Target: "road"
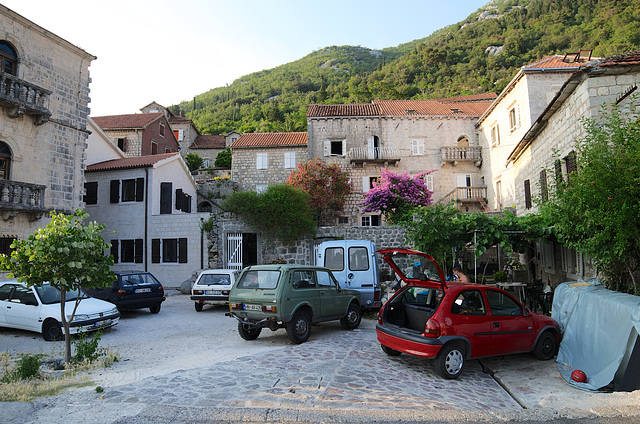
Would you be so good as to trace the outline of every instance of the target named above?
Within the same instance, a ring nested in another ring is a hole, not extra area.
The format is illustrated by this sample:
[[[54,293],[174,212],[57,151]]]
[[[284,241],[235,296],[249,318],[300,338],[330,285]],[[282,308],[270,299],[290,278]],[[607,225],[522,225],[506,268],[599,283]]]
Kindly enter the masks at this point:
[[[405,355],[390,358],[382,352],[375,338],[375,320],[365,319],[358,330],[344,331],[338,322],[325,323],[312,329],[310,340],[302,345],[291,345],[284,329],[273,332],[266,329],[256,341],[243,341],[237,333],[235,320],[224,316],[225,307],[208,307],[197,313],[187,295],[171,294],[157,316],[145,310],[124,313],[119,324],[104,334],[101,345],[117,352],[122,360],[110,368],[92,372],[88,377],[105,390],[96,394],[95,386],[73,390],[57,396],[38,399],[30,404],[2,404],[5,415],[20,423],[77,423],[252,422],[453,422],[505,422],[511,420],[534,422],[562,419],[566,421],[589,419],[636,418],[640,393],[592,394],[572,388],[561,378],[553,361],[541,362],[527,354],[483,360],[485,367],[495,371],[495,375],[483,371],[480,361],[470,360],[458,380],[445,380],[436,375],[431,361]],[[0,328],[0,347],[14,353],[62,353],[62,342],[44,342],[39,335]]]

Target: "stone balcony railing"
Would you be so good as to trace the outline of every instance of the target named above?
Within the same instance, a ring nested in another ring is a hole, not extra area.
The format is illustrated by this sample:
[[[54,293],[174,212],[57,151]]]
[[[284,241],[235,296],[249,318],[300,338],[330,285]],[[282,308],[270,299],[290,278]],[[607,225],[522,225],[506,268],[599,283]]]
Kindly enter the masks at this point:
[[[455,166],[456,162],[467,161],[475,162],[476,166],[480,166],[482,162],[482,148],[479,146],[471,146],[463,147],[454,146],[450,147],[442,147],[441,151],[442,155],[442,159],[443,163],[449,162],[453,162]]]
[[[38,214],[43,214],[48,212],[45,206],[45,192],[46,186],[29,183],[0,179],[0,211],[5,212],[9,211],[11,218],[18,212],[32,212]]]
[[[20,79],[10,74],[0,72],[0,105],[7,109],[7,115],[11,118],[17,118],[23,115],[28,115],[33,116],[35,125],[41,125],[47,122],[52,113],[49,110],[49,97],[52,92],[36,85]]]
[[[371,163],[390,163],[394,164],[400,160],[404,156],[409,156],[409,151],[405,149],[400,149],[377,147],[362,147],[358,148],[351,148],[347,154],[347,158],[353,163],[359,163],[363,164],[368,162]]]
[[[452,202],[452,201],[464,203],[473,202],[478,202],[482,204],[486,198],[487,194],[487,187],[457,187],[442,198],[437,203],[448,204]]]

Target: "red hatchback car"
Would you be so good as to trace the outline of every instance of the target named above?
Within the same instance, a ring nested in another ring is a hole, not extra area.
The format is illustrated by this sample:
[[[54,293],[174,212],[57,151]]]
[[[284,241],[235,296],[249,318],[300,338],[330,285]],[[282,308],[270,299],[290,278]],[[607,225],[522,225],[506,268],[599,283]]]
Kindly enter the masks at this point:
[[[378,251],[405,284],[380,308],[376,330],[378,339],[384,352],[393,357],[403,352],[420,357],[435,358],[436,373],[447,379],[457,378],[461,374],[466,359],[525,352],[532,352],[538,359],[549,360],[555,356],[560,337],[560,330],[556,321],[549,317],[531,312],[507,292],[492,286],[470,283],[447,282],[442,271],[434,259],[425,253],[408,249],[386,249]]]

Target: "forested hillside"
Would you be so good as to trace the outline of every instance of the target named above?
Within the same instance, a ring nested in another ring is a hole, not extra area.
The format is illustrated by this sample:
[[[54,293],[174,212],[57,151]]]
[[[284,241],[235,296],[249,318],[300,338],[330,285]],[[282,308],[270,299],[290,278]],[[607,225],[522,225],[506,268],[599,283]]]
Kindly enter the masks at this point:
[[[603,57],[640,49],[640,3],[636,0],[493,0],[463,21],[437,31],[426,38],[379,51],[350,46],[328,47],[310,54],[300,60],[239,78],[227,87],[216,88],[197,96],[191,101],[169,107],[175,113],[191,118],[203,134],[223,134],[232,130],[243,132],[306,131],[306,113],[309,105],[315,103],[362,103],[377,99],[435,98],[490,92],[500,92],[515,74],[518,68],[548,55],[593,49],[593,56]]]

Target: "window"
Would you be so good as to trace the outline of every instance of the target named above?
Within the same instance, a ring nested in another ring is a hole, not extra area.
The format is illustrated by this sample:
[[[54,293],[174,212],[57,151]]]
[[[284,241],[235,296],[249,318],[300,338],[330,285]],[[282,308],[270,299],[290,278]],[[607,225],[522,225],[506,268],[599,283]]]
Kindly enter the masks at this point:
[[[86,205],[96,205],[98,198],[98,182],[86,182],[85,185],[85,194],[83,200]]]
[[[496,290],[487,290],[485,291],[492,316],[522,316],[523,312],[522,308],[516,302],[506,295]]]
[[[313,271],[307,270],[303,270],[299,271],[294,271],[292,278],[292,284],[295,289],[310,289],[315,288],[315,280]]]
[[[341,156],[344,154],[343,151],[343,142],[341,141],[331,141],[330,144],[330,155],[333,156]]]
[[[153,155],[157,155],[158,153],[158,142],[154,141],[152,141],[151,148],[151,154]]]
[[[257,153],[256,156],[256,168],[259,169],[268,169],[268,153]]]
[[[480,290],[474,290],[467,290],[460,292],[453,302],[451,308],[451,313],[458,315],[485,315],[486,313]]]
[[[530,209],[532,206],[531,199],[531,195],[530,180],[525,180],[524,183],[525,206],[526,209]]]
[[[349,217],[345,216],[340,216],[337,218],[338,224],[344,225],[349,224]]]
[[[0,238],[0,254],[5,254],[9,256],[10,255],[12,250],[10,246],[12,246],[11,245],[15,239],[12,237],[4,237]]]
[[[366,247],[349,247],[349,271],[365,271],[369,269],[369,261],[368,252]]]
[[[549,198],[548,193],[547,179],[546,170],[542,170],[541,172],[540,170],[540,184],[541,200],[546,202]]]
[[[491,146],[495,146],[500,144],[500,140],[499,127],[497,123],[496,125],[492,127],[491,132]]]
[[[203,167],[205,168],[209,168],[210,166],[210,159],[208,158],[204,158],[203,161]]]
[[[162,137],[166,136],[165,135],[165,126],[163,122],[160,122],[159,125],[159,135]]]
[[[187,238],[179,238],[177,239],[152,239],[152,263],[187,263]]]
[[[519,126],[519,120],[518,111],[516,107],[515,106],[509,110],[509,115],[510,131],[512,132],[516,130]]]
[[[428,190],[433,191],[434,183],[433,175],[427,174],[428,175],[424,175],[420,178],[424,181],[425,181],[425,184]]]
[[[186,213],[191,213],[191,201],[192,197],[188,194],[183,192],[182,189],[176,189],[176,200],[175,209],[182,211]]]
[[[160,214],[172,214],[172,182],[162,182],[160,188]]]
[[[415,140],[412,140],[412,155],[424,155],[424,140],[417,139],[413,139]]]
[[[116,180],[110,180],[110,203],[127,202],[142,202],[144,199],[144,191],[145,183],[144,178],[136,178],[138,179]],[[120,190],[120,185],[122,185],[122,190]]]
[[[332,248],[328,248],[325,250],[324,267],[329,269],[333,271],[341,271],[345,269],[344,260],[344,249],[341,247],[334,247]]]
[[[380,216],[378,215],[367,215],[361,217],[361,225],[364,226],[380,226]]]
[[[180,130],[175,130],[173,131],[174,135],[177,141],[183,141],[184,135],[184,130],[182,129],[178,129]]]
[[[12,75],[17,76],[17,67],[18,57],[16,51],[11,44],[4,40],[0,40],[0,54],[1,66],[0,70],[8,74]]]
[[[260,184],[256,185],[256,193],[260,194],[266,192],[268,188],[268,185],[264,184]]]
[[[317,276],[317,279],[318,287],[323,287],[325,288],[330,287],[334,287],[336,286],[334,282],[334,280],[329,272],[325,271],[318,271],[316,272]]]
[[[11,158],[11,152],[8,146],[4,143],[0,142],[0,179],[9,179],[9,175]]]
[[[296,153],[294,152],[285,152],[284,161],[284,167],[288,169],[297,167],[296,166]]]
[[[119,149],[123,152],[127,151],[126,150],[126,138],[116,138],[115,141]]]
[[[116,239],[110,241],[111,245],[111,253],[114,259],[114,263],[143,263],[144,251],[143,239],[132,239],[120,240]]]

